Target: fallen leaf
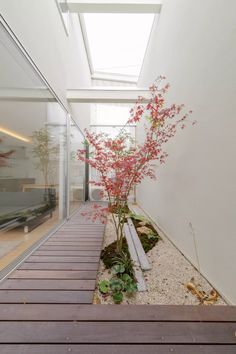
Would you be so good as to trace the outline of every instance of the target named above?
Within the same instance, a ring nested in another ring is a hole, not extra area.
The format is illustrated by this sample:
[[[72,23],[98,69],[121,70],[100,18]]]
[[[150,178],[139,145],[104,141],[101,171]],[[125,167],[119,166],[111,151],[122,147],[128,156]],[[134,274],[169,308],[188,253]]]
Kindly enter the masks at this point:
[[[218,299],[218,293],[213,289],[211,290],[209,294],[207,294],[204,290],[198,289],[203,287],[199,284],[196,284],[194,278],[191,278],[190,282],[189,282],[185,285],[188,290],[194,295],[195,295],[201,304],[208,305],[214,304]]]

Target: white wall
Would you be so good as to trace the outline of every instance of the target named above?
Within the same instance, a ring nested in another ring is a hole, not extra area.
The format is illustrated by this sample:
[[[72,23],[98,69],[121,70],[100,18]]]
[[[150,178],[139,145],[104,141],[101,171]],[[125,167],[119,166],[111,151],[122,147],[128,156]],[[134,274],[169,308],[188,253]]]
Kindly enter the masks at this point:
[[[0,0],[0,13],[13,31],[58,96],[65,106],[68,106],[66,98],[66,89],[69,88],[87,87],[91,85],[90,73],[83,41],[77,15],[70,15],[69,24],[68,37],[64,28],[55,0]],[[79,124],[80,116],[80,111],[77,109],[75,118]],[[87,109],[87,115],[89,120],[89,109]]]
[[[236,305],[236,286],[235,282],[236,264],[236,166],[235,162],[236,142],[236,102],[235,98],[236,88],[236,0],[201,0],[197,1],[181,0],[165,0],[159,20],[155,25],[139,82],[140,87],[150,84],[160,74],[166,76],[171,85],[168,96],[169,102],[185,103],[188,109],[194,110],[192,117],[198,121],[196,127],[190,127],[178,134],[168,146],[169,157],[165,166],[159,169],[157,182],[145,181],[138,190],[138,201],[144,209],[164,230],[169,237],[184,254],[197,266],[197,259],[193,237],[195,235],[201,271],[226,299]],[[138,133],[141,140],[143,130],[139,129]]]

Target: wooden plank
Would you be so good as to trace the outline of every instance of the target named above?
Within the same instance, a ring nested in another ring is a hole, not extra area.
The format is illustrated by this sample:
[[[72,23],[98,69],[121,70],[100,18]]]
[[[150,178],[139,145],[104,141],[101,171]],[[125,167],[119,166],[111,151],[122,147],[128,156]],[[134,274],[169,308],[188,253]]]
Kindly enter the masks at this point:
[[[138,235],[131,219],[129,217],[128,219],[128,224],[133,241],[137,254],[139,259],[140,265],[143,270],[150,270],[151,268],[145,252],[142,245]]]
[[[76,271],[68,270],[70,271],[63,270],[65,271],[57,270],[17,270],[15,271],[9,275],[8,279],[96,279],[97,272],[95,271]]]
[[[56,304],[65,304],[76,303],[81,304],[83,303],[88,304],[92,302],[94,291],[75,291],[69,290],[71,291],[66,291],[58,290],[60,291],[52,290],[39,290],[33,291],[35,290],[13,290],[15,291],[7,290],[0,290],[0,303],[8,304],[13,303],[24,303],[22,304],[30,303],[41,304],[39,303]]]
[[[72,230],[72,229],[63,231],[65,230],[56,231],[58,232],[54,234],[57,235],[70,235],[72,234],[76,236],[83,235],[92,235],[96,236],[103,237],[103,232],[101,232],[98,230],[76,230],[78,229]]]
[[[6,281],[2,282],[0,286],[0,290],[56,290],[95,290],[95,280],[85,280],[57,279],[7,279]]]
[[[34,256],[34,255],[27,258],[26,262],[39,262],[54,263],[52,262],[61,263],[67,263],[65,262],[72,263],[98,263],[99,261],[99,257],[87,257],[79,256],[75,257],[71,256],[66,257],[60,256]]]
[[[100,251],[101,249],[101,248],[98,244],[97,246],[95,245],[90,244],[86,245],[59,245],[51,245],[45,244],[37,249],[39,250],[37,251],[44,251],[42,250],[48,251],[52,250],[56,251],[63,251],[63,250],[67,251],[71,251],[76,250],[74,251],[87,250],[92,251],[92,250],[96,251]]]
[[[63,236],[65,237],[52,236],[50,239],[51,243],[53,241],[68,241],[66,242],[84,241],[89,242],[87,241],[93,242],[95,241],[102,242],[103,239],[99,237],[87,237],[83,236],[79,237],[67,237]]]
[[[73,230],[78,231],[76,230],[83,231],[91,231],[100,232],[102,233],[105,228],[104,225],[100,226],[101,225],[83,225],[73,224],[69,222],[63,226],[59,229],[58,228],[57,232],[64,232],[64,230]]]
[[[56,344],[52,345],[42,344],[10,344],[4,345],[3,343],[0,347],[0,353],[3,354],[51,354],[63,354],[67,353],[82,354],[153,354],[171,354],[169,353],[179,354],[235,354],[235,345],[141,345],[114,345],[100,344],[99,346],[96,344]]]
[[[96,239],[103,240],[103,236],[100,234],[96,233],[92,234],[93,233],[88,234],[84,233],[77,234],[74,232],[72,233],[55,234],[50,238],[64,238],[68,239],[69,238],[75,238],[79,240],[82,238],[91,239]]]
[[[220,322],[235,322],[236,316],[236,308],[229,306],[216,306],[212,307],[200,306],[158,305],[141,305],[123,306],[111,305],[107,306],[103,305],[75,305],[67,304],[67,306],[63,306],[55,304],[46,305],[34,304],[0,304],[0,320],[13,320],[17,321],[28,320],[32,321],[35,320],[44,321],[48,320],[57,321],[71,321],[75,320],[79,321],[130,322],[142,322],[144,327],[146,322]]]
[[[87,239],[71,241],[66,239],[66,240],[57,240],[50,239],[50,240],[44,243],[43,245],[52,245],[56,244],[67,245],[101,245],[103,241],[101,240],[93,240]]]
[[[72,271],[81,270],[97,270],[98,268],[98,262],[96,263],[68,263],[59,263],[61,262],[55,263],[47,263],[49,262],[42,263],[26,262],[24,263],[18,267],[18,269],[27,270],[68,270]]]
[[[76,239],[85,238],[95,238],[102,239],[103,237],[97,233],[92,233],[94,234],[90,233],[91,234],[84,233],[80,233],[79,235],[73,232],[73,233],[54,234],[52,237],[53,238],[78,238]]]
[[[92,250],[43,250],[39,249],[34,252],[34,256],[82,256],[99,257],[100,255],[100,251]]]
[[[106,227],[102,224],[83,224],[79,221],[74,221],[70,220],[68,223],[61,227],[61,230],[73,228],[84,229],[86,229],[102,230]]]
[[[82,230],[96,230],[103,231],[105,227],[104,225],[98,224],[92,224],[82,225],[75,222],[76,223],[72,223],[70,220],[68,223],[63,226],[62,226],[60,230],[63,230],[72,228]]]
[[[182,322],[177,324],[170,322],[146,322],[145,325],[141,322],[123,322],[122,325],[118,322],[52,322],[17,322],[13,321],[9,322],[0,322],[0,343],[61,343],[65,344],[72,343],[109,343],[113,344],[120,343],[129,344],[134,343],[149,344],[178,344],[205,344],[236,344],[235,331],[235,324],[229,323],[186,323]]]

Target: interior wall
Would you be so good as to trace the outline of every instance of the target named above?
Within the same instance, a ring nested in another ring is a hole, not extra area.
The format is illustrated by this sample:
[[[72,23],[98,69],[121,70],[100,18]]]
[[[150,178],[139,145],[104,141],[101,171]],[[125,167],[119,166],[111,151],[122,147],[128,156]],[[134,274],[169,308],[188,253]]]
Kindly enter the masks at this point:
[[[169,155],[166,164],[158,169],[158,178],[157,182],[145,181],[137,191],[138,202],[144,209],[160,226],[175,244],[194,265],[200,265],[200,271],[210,282],[229,302],[236,304],[236,286],[233,280],[236,269],[235,255],[236,245],[235,231],[236,227],[236,189],[235,140],[236,122],[235,118],[236,104],[235,96],[236,88],[236,4],[234,0],[210,0],[193,1],[185,0],[165,0],[159,20],[155,23],[138,85],[142,87],[151,84],[158,75],[166,76],[171,85],[167,100],[172,103],[185,103],[186,107],[193,110],[192,120],[197,120],[197,125],[180,132],[167,147]],[[143,129],[138,129],[138,138],[143,139]]]
[[[77,15],[70,15],[68,23],[68,36],[66,32],[55,0],[10,0],[0,0],[0,13],[8,24],[46,79],[68,110],[71,110],[66,99],[66,89],[70,88],[89,87],[91,84],[90,73],[81,32]],[[71,113],[76,114],[74,117],[79,125],[80,117],[80,110]],[[89,119],[89,106],[87,110],[88,115],[85,119]]]

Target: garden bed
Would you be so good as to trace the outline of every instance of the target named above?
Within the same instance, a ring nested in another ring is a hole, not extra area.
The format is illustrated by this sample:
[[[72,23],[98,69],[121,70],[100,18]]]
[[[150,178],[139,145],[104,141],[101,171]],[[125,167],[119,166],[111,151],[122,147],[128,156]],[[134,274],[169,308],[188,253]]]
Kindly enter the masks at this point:
[[[124,294],[124,298],[122,304],[164,304],[187,305],[197,305],[201,304],[195,293],[192,293],[190,287],[192,284],[196,284],[196,290],[204,291],[206,294],[210,294],[212,287],[200,273],[191,264],[175,246],[166,238],[162,236],[153,246],[153,248],[147,252],[147,257],[153,269],[143,272],[148,290],[144,292],[137,292],[130,296]],[[98,290],[98,285],[101,280],[112,278],[111,269],[106,269],[102,260],[100,260],[97,282],[97,286],[94,298],[94,303],[109,304],[114,303],[110,295],[103,294]],[[104,239],[103,249],[110,244],[115,241],[115,230],[110,218],[108,218],[108,222],[106,227]],[[219,296],[216,302],[214,301],[211,303],[222,305],[226,305],[225,301]],[[137,223],[133,220],[136,225]]]

